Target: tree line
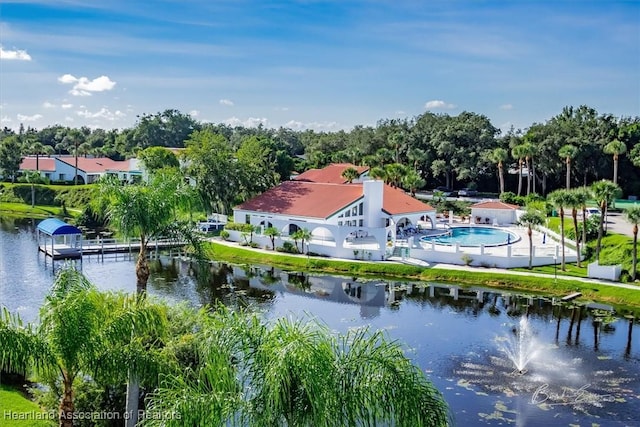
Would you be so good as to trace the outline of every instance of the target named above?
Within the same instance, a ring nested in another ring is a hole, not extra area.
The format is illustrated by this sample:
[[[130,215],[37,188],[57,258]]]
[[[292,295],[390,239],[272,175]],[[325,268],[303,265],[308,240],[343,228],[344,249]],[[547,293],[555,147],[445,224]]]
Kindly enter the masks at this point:
[[[330,163],[345,162],[376,168],[375,174],[390,183],[412,191],[443,186],[453,189],[469,187],[491,192],[511,191],[520,195],[535,193],[544,195],[556,189],[588,185],[600,179],[608,179],[618,183],[625,194],[639,194],[640,185],[640,117],[616,117],[610,114],[601,114],[589,106],[567,107],[544,123],[535,123],[523,130],[513,128],[503,133],[484,115],[465,111],[456,116],[427,112],[411,118],[381,120],[374,126],[357,125],[349,131],[319,132],[312,130],[298,131],[286,128],[271,129],[260,126],[253,128],[199,122],[187,114],[174,110],[140,116],[134,127],[120,130],[90,129],[86,127],[76,129],[55,125],[39,130],[22,127],[17,133],[6,128],[0,133],[0,170],[6,179],[16,175],[20,157],[29,154],[35,155],[66,154],[81,156],[106,156],[118,160],[138,155],[140,151],[150,147],[183,147],[202,145],[205,138],[216,138],[209,148],[242,157],[258,155],[250,160],[271,167],[270,173],[254,182],[259,189],[275,181],[288,179],[290,172],[322,167]],[[246,194],[253,193],[253,189],[232,186],[242,178],[228,175],[229,188]],[[222,156],[206,152],[207,147],[190,151],[212,156],[212,160],[222,160]]]

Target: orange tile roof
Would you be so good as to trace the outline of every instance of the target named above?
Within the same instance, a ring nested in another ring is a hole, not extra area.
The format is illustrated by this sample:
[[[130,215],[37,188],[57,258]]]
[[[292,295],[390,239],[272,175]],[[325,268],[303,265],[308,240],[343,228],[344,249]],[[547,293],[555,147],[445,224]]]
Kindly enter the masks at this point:
[[[370,169],[368,166],[358,166],[348,163],[333,163],[321,169],[311,169],[306,171],[295,177],[295,180],[322,183],[344,184],[348,181],[342,176],[343,171],[348,168],[351,167],[356,169],[360,175]]]
[[[499,201],[486,201],[480,202],[475,204],[470,207],[472,208],[493,209],[514,210],[519,209],[519,206],[506,203]]]
[[[363,197],[363,187],[362,183],[350,184],[342,184],[320,183],[300,181],[285,181],[279,185],[252,199],[236,207],[236,209],[249,211],[316,218],[327,218]],[[385,185],[383,193],[383,211],[391,215],[414,213],[434,210],[431,206],[411,197],[402,191]]]
[[[362,196],[362,186],[357,184],[334,184],[292,181],[285,181],[279,185],[252,199],[236,207],[235,209],[259,212],[298,216],[317,218],[327,218],[342,208],[354,202]]]
[[[401,190],[385,184],[383,195],[383,211],[391,215],[406,214],[434,210],[433,207],[419,200],[412,197]]]
[[[55,171],[55,160],[56,159],[44,156],[40,156],[38,162],[38,171]],[[36,170],[36,157],[29,156],[22,159],[20,166],[20,170]]]
[[[108,171],[129,171],[129,160],[121,161],[116,161],[107,157],[93,158],[78,157],[78,169],[79,169],[87,173],[102,173]],[[75,167],[75,157],[72,156],[68,157],[61,157],[60,160],[73,167]]]

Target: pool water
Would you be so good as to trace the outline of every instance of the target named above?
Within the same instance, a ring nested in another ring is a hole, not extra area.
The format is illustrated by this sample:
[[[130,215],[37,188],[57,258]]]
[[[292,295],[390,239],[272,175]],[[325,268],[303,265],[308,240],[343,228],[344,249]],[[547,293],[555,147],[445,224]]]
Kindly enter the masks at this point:
[[[458,243],[463,247],[496,246],[514,243],[520,239],[518,235],[512,232],[501,229],[490,227],[455,227],[450,229],[449,233],[435,236],[425,236],[420,239],[425,242],[433,242],[444,245],[454,245]]]

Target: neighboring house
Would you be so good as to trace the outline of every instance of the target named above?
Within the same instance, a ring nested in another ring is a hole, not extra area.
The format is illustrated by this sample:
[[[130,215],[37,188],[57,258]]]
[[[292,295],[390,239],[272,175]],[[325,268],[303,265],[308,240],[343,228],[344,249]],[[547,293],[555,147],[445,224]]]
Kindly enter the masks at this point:
[[[141,165],[138,165],[137,159],[132,159],[121,161],[116,161],[106,157],[96,158],[82,157],[78,157],[78,167],[77,171],[79,184],[92,183],[96,181],[103,176],[117,176],[119,180],[123,181],[132,182],[142,176]],[[76,170],[74,156],[56,156],[46,157],[40,156],[36,165],[36,156],[30,156],[23,159],[20,166],[20,171],[23,172],[29,170],[38,170],[42,176],[48,178],[51,182],[65,181],[69,182],[75,180]]]
[[[284,238],[290,236],[299,229],[308,229],[312,234],[308,251],[335,257],[360,257],[364,259],[380,259],[384,257],[387,243],[394,244],[398,235],[417,228],[419,224],[434,227],[436,212],[434,208],[410,196],[399,189],[393,188],[380,181],[368,180],[358,183],[345,184],[341,175],[346,165],[340,164],[313,171],[313,174],[303,173],[295,180],[285,182],[234,208],[234,222],[251,224],[261,228],[276,227]],[[366,170],[359,170],[362,176]],[[234,236],[238,241],[241,236]]]
[[[514,205],[498,201],[482,201],[471,206],[471,222],[478,224],[506,225],[517,223],[519,206]]]

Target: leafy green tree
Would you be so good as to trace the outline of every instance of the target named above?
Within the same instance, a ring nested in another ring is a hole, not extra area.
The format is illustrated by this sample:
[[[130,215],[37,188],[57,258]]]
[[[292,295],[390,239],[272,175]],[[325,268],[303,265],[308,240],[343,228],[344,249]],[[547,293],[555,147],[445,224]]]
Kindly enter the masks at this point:
[[[35,171],[26,171],[23,175],[25,179],[25,181],[31,185],[31,207],[33,208],[35,205],[35,184],[41,182],[41,177],[39,172]]]
[[[267,138],[263,137],[252,136],[243,140],[235,155],[237,162],[236,168],[239,179],[239,189],[238,193],[243,201],[264,192],[278,183],[280,179],[280,175],[276,172],[277,162],[273,141]]]
[[[379,179],[385,182],[386,183],[388,183],[388,177],[387,172],[384,167],[376,166],[370,169],[369,176],[374,179]]]
[[[599,259],[601,248],[601,242],[604,232],[604,222],[606,219],[608,206],[620,193],[620,187],[614,182],[606,180],[601,180],[592,184],[591,189],[593,195],[597,202],[601,212],[598,230],[598,235],[596,247],[596,260],[599,261]]]
[[[613,157],[614,170],[613,173],[613,183],[617,185],[619,156],[625,153],[627,149],[626,145],[622,142],[616,139],[610,142],[604,147],[603,151],[607,154],[611,154]]]
[[[582,241],[584,245],[586,245],[587,239],[587,202],[593,197],[592,193],[591,188],[587,187],[578,187],[580,188],[574,189],[576,201],[579,205],[578,209],[580,209],[582,213]],[[576,234],[577,236],[577,229]]]
[[[533,247],[532,232],[533,228],[542,225],[544,222],[545,216],[543,212],[540,208],[535,205],[529,205],[526,210],[524,214],[519,218],[519,224],[523,226],[527,227],[527,233],[529,240],[529,264],[528,268],[532,270],[533,251]]]
[[[489,157],[492,162],[497,165],[499,181],[500,194],[504,193],[505,189],[504,174],[504,169],[503,164],[508,158],[508,153],[506,149],[499,147],[495,147],[490,153]]]
[[[3,176],[4,179],[10,178],[12,182],[15,182],[19,170],[22,157],[21,149],[23,148],[17,135],[10,135],[0,140],[0,172]]]
[[[177,156],[171,151],[164,147],[155,146],[153,147],[149,147],[139,152],[138,157],[148,172],[151,173],[163,168],[168,167],[179,168],[179,162]]]
[[[241,189],[241,178],[233,150],[223,135],[213,133],[210,129],[194,132],[186,142],[186,156],[188,160],[187,175],[195,179],[198,192],[209,212],[227,213],[231,211],[237,196]]]
[[[352,183],[354,179],[358,179],[359,175],[360,175],[356,169],[352,167],[347,167],[341,174],[341,175],[347,182],[348,183]]]
[[[305,228],[306,229],[299,229],[294,232],[291,236],[294,240],[295,245],[297,250],[301,253],[304,253],[304,249],[305,243],[310,241],[312,236],[310,231],[309,230]],[[301,241],[301,248],[302,249],[298,250],[297,242]]]
[[[385,166],[385,170],[387,178],[390,184],[395,188],[399,187],[401,183],[403,178],[406,174],[407,170],[405,166],[398,163],[393,163]]]
[[[180,419],[144,419],[144,427],[187,425],[326,426],[392,425],[397,426],[446,426],[453,423],[446,403],[421,370],[412,364],[396,341],[389,341],[382,331],[371,333],[366,329],[353,330],[342,336],[333,334],[327,327],[314,321],[281,319],[269,324],[254,314],[219,308],[211,314],[206,327],[198,331],[199,357],[203,362],[199,369],[189,370],[182,375],[167,376],[157,391],[147,398],[147,409],[153,413],[175,413],[181,415]]]
[[[145,114],[139,118],[139,120],[131,135],[134,144],[142,149],[153,146],[174,147],[180,148],[185,146],[185,142],[193,132],[199,130],[201,126],[189,115],[174,109],[168,109],[160,113],[160,112],[153,115]]]
[[[280,231],[275,227],[269,227],[264,230],[264,234],[270,238],[272,245],[272,250],[275,250],[275,238],[280,236]]]
[[[59,379],[62,385],[62,395],[59,408],[60,414],[59,426],[73,427],[74,397],[74,380],[84,375],[114,375],[112,369],[121,369],[108,361],[118,354],[122,354],[126,351],[124,347],[113,348],[116,341],[128,341],[134,328],[138,332],[152,331],[157,332],[162,326],[161,315],[155,306],[146,306],[142,300],[132,297],[116,297],[100,293],[76,269],[66,268],[60,271],[46,300],[40,311],[40,324],[36,327],[30,324],[24,325],[18,317],[10,314],[5,310],[0,317],[0,368],[12,372],[23,373],[34,372],[41,378]]]
[[[635,281],[637,277],[637,257],[638,235],[638,226],[640,223],[640,206],[634,205],[626,210],[625,215],[627,219],[633,226],[632,232],[633,232],[632,264],[631,280]]]
[[[562,271],[566,271],[565,256],[565,228],[564,223],[565,211],[564,209],[571,206],[571,195],[568,190],[559,189],[549,194],[548,197],[549,201],[557,208],[560,216],[561,242],[561,246],[562,250],[561,255],[561,267]],[[578,257],[579,259],[579,252]]]
[[[566,144],[559,151],[559,156],[565,160],[566,168],[566,189],[569,190],[571,185],[571,162],[573,158],[575,158],[578,153],[578,149],[574,146],[570,144]]]

